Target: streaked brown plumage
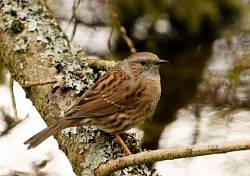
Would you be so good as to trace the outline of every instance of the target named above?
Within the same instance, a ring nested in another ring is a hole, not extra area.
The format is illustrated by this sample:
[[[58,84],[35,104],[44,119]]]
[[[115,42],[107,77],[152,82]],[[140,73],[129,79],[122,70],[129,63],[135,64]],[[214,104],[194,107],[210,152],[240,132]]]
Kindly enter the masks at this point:
[[[29,148],[34,148],[50,136],[56,134],[64,128],[81,125],[93,125],[102,130],[109,133],[119,134],[143,122],[152,115],[160,98],[161,91],[159,71],[159,64],[167,62],[158,58],[157,55],[147,52],[140,52],[132,55],[117,66],[113,68],[103,75],[91,88],[85,92],[75,104],[65,113],[64,117],[54,123],[50,126],[35,135],[26,141],[25,144],[29,144]]]

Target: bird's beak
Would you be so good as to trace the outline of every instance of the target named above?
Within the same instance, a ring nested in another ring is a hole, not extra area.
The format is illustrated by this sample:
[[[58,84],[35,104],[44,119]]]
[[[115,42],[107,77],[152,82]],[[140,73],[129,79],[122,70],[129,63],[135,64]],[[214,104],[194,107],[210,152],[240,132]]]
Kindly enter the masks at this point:
[[[157,65],[159,65],[169,63],[169,61],[163,60],[161,59],[157,61],[156,64]]]

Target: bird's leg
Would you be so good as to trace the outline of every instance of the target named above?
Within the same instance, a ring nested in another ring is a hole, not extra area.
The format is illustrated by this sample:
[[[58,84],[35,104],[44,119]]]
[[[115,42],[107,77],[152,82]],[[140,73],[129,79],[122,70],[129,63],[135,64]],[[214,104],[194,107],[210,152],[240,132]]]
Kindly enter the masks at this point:
[[[115,134],[115,136],[118,141],[122,146],[123,150],[125,151],[127,155],[131,155],[132,154],[129,149],[128,147],[120,136],[119,134]]]
[[[127,132],[122,132],[124,133],[120,133],[127,137],[129,137],[136,141],[134,134],[131,134]]]

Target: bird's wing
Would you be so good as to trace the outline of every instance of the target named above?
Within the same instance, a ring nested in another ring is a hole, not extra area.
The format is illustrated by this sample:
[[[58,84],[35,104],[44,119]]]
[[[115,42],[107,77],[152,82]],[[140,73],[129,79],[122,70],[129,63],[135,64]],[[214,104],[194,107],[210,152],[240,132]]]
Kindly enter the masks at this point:
[[[74,118],[93,117],[109,115],[117,112],[136,107],[141,100],[140,98],[143,91],[144,91],[145,87],[143,87],[139,80],[135,79],[131,80],[131,77],[119,69],[115,69],[111,71],[113,72],[108,72],[101,77],[94,85],[81,96],[79,100],[65,115],[66,118]]]

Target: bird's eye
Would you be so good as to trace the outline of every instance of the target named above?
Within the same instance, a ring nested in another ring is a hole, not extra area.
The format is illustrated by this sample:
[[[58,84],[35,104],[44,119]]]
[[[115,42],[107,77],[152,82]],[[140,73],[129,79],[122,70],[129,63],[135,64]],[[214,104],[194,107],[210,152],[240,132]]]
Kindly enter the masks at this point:
[[[139,63],[143,66],[144,66],[148,63],[145,61],[140,61]]]

